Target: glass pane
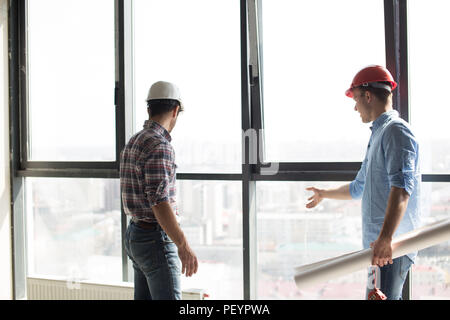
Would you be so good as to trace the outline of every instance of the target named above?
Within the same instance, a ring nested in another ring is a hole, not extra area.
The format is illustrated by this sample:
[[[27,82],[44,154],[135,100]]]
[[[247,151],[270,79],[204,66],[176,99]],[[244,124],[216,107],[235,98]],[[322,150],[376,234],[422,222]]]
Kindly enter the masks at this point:
[[[354,109],[354,101],[344,95],[357,71],[370,64],[378,64],[385,65],[384,11],[383,0],[371,1],[349,0],[344,2],[335,0],[311,1],[283,0],[278,1],[262,0],[263,43],[264,115],[266,158],[269,162],[285,161],[292,162],[362,161],[370,134],[369,126],[362,123],[358,113]],[[370,12],[370,15],[361,13]]]
[[[240,3],[236,0],[196,0],[192,1],[178,0],[133,0],[135,20],[134,28],[135,56],[136,130],[141,130],[144,122],[148,118],[146,100],[148,90],[154,82],[161,80],[175,83],[180,89],[186,111],[181,113],[176,126],[172,133],[173,143],[177,156],[178,172],[224,172],[235,173],[241,171],[241,85],[240,54]]]
[[[307,210],[305,206],[312,193],[304,189],[310,186],[314,186],[318,188],[328,188],[337,187],[346,183],[330,182],[257,182],[257,189],[258,283],[258,299],[313,299],[317,300],[340,299],[352,299],[361,300],[365,299],[367,276],[367,270],[363,270],[326,282],[299,291],[294,280],[294,268],[307,264],[362,249],[361,212],[360,201],[354,200],[341,201],[335,200],[324,200],[317,208]]]
[[[431,299],[435,300],[442,299],[450,299],[450,288],[449,284],[450,266],[450,241],[448,241],[420,251],[412,268],[412,297],[414,300],[425,299]],[[437,221],[448,219],[450,210],[450,183],[422,183],[422,198],[423,204],[422,211],[425,216],[424,224],[430,224]]]
[[[450,54],[450,44],[447,40],[450,23],[448,16],[450,9],[450,0],[432,0],[428,1],[408,1],[408,28],[410,92],[411,122],[421,143],[422,173],[450,173],[450,131],[448,127],[448,120],[450,116],[450,102],[446,99],[442,99],[442,93],[446,92],[450,66],[447,61]]]
[[[28,75],[29,95],[28,100],[29,110],[28,114],[30,147],[29,159],[39,161],[115,161],[115,113],[114,98],[115,76],[114,4],[114,0],[28,0]]]
[[[90,280],[110,282],[118,282],[122,280],[122,267],[121,222],[119,180],[113,179],[72,179],[50,178],[26,178],[26,203],[28,238],[28,275],[53,276],[71,280]]]
[[[197,274],[189,278],[182,276],[182,289],[196,288],[203,289],[213,300],[234,299],[243,299],[243,291],[242,216],[242,193],[241,182],[201,181],[191,181],[183,180],[177,182],[178,195],[177,199],[181,217],[181,226],[190,244],[199,259],[199,268]]]

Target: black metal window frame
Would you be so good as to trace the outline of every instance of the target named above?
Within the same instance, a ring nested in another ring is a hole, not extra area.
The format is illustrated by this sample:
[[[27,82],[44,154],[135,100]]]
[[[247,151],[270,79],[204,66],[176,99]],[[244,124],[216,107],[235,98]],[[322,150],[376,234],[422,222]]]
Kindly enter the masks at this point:
[[[353,181],[361,165],[361,162],[284,162],[278,163],[278,171],[274,174],[268,175],[262,174],[262,169],[267,166],[264,160],[258,159],[256,164],[249,165],[245,164],[243,168],[243,179],[244,195],[243,199],[244,219],[244,250],[249,252],[244,258],[244,293],[246,298],[256,298],[256,255],[254,251],[256,247],[256,214],[255,210],[256,196],[255,181]],[[260,38],[262,34],[262,0],[248,0],[246,4],[242,4],[248,13],[247,20],[241,26],[243,31],[242,39],[247,39],[248,43],[243,43],[242,48],[249,48],[249,52],[243,50],[242,57],[249,64],[242,66],[243,78],[243,124],[242,128],[244,132],[248,129],[259,130],[264,128],[264,108],[262,95],[263,81],[262,67],[263,63],[263,55]],[[393,75],[399,85],[393,97],[393,106],[399,113],[401,118],[408,122],[410,121],[408,62],[407,0],[384,0],[384,12],[386,65]],[[422,177],[422,182],[450,182],[450,174],[432,174],[424,173]],[[403,299],[410,299],[412,283],[409,273],[403,293]],[[264,136],[261,142],[258,138],[256,142],[257,155],[264,155]],[[250,141],[246,149],[244,164],[250,157],[248,150],[252,148]]]
[[[133,127],[132,101],[133,97],[132,56],[131,52],[133,27],[131,0],[115,0],[116,84],[112,91],[115,96],[116,132],[116,160],[111,162],[45,162],[29,161],[28,156],[27,92],[27,32],[27,0],[9,0],[8,10],[9,24],[9,46],[10,114],[11,182],[12,192],[11,207],[13,214],[13,267],[14,297],[19,298],[25,296],[26,256],[25,225],[23,197],[24,177],[93,178],[119,179],[119,155]],[[278,164],[278,169],[275,174],[267,175],[262,172],[267,165],[263,160],[251,161],[250,150],[256,149],[259,154],[264,154],[264,141],[248,139],[243,137],[243,150],[242,173],[177,173],[177,180],[216,180],[240,181],[242,185],[243,277],[243,296],[245,300],[257,299],[257,266],[256,181],[350,181],[354,179],[362,162],[283,162]],[[241,121],[243,133],[249,130],[259,130],[264,128],[263,85],[263,54],[260,38],[262,31],[262,0],[240,0],[241,60]],[[386,59],[387,66],[399,84],[393,98],[394,105],[404,120],[409,121],[409,92],[407,40],[407,0],[384,0]],[[422,174],[422,182],[450,182],[450,174]],[[128,281],[128,264],[126,254],[122,249],[123,280]],[[128,221],[122,211],[121,224],[123,238]],[[407,288],[404,292],[404,298],[409,300],[411,287],[409,279]]]

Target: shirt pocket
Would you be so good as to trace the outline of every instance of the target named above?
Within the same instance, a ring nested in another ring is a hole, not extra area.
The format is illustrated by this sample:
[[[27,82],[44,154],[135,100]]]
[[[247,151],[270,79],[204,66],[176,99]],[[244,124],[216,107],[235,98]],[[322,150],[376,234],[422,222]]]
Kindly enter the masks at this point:
[[[370,163],[370,177],[373,191],[376,188],[389,188],[390,184],[388,174],[385,163],[384,157],[381,154],[377,154],[372,156]]]

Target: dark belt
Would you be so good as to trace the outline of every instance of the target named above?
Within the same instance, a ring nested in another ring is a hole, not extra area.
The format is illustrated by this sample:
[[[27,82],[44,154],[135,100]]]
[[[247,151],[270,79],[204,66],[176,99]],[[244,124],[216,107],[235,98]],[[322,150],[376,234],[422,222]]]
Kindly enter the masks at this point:
[[[134,224],[135,224],[141,228],[149,230],[157,230],[157,229],[159,226],[160,225],[156,222],[147,222],[140,220],[132,220]]]

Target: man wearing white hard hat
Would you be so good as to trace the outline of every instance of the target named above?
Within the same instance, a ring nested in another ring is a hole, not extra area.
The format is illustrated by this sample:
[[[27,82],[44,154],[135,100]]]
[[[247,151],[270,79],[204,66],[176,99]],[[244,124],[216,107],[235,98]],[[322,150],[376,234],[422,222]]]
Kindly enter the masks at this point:
[[[145,121],[144,128],[132,137],[121,153],[120,164],[120,175],[121,195],[125,213],[131,218],[125,237],[125,250],[133,263],[134,273],[134,299],[139,300],[181,300],[180,277],[182,273],[189,277],[196,273],[198,268],[198,259],[190,247],[183,232],[178,223],[178,214],[176,199],[176,172],[175,155],[171,142],[171,132],[175,126],[179,113],[184,109],[179,89],[172,83],[161,81],[153,84],[149,90],[147,101],[149,120]]]

